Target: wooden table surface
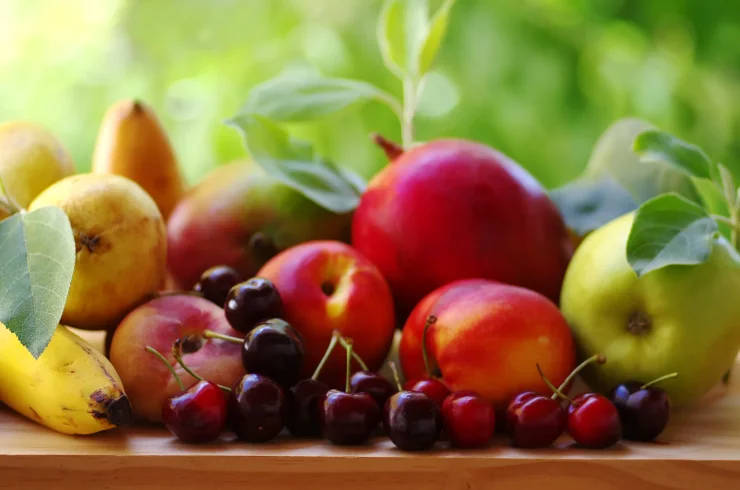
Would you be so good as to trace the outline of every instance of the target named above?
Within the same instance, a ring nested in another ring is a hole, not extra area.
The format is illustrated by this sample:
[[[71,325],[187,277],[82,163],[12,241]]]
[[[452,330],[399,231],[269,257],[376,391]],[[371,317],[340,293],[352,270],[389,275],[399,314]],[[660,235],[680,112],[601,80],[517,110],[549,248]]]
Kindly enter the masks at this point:
[[[229,433],[211,445],[191,446],[178,442],[162,427],[131,426],[91,436],[70,437],[52,432],[0,407],[0,489],[128,489],[151,490],[160,488],[193,489],[234,489],[249,490],[299,488],[304,490],[346,488],[353,490],[378,489],[511,489],[544,488],[548,490],[609,489],[740,489],[740,373],[728,387],[719,387],[694,408],[674,414],[669,426],[657,443],[621,443],[607,450],[586,450],[573,447],[570,439],[565,435],[553,448],[540,450],[519,450],[509,447],[506,439],[500,435],[486,450],[465,451],[453,450],[440,443],[434,450],[421,453],[405,453],[395,448],[387,439],[377,438],[369,445],[356,448],[335,447],[325,441],[299,442],[285,436],[272,443],[261,445],[236,442]]]

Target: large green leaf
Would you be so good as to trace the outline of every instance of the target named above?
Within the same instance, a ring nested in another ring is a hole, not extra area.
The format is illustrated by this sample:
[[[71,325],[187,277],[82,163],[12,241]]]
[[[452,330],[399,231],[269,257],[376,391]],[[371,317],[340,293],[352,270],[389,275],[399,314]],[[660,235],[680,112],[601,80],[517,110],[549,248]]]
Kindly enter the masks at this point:
[[[416,78],[420,75],[418,71],[421,46],[429,31],[428,0],[386,0],[382,10],[377,29],[377,38],[383,59],[388,69],[400,78]]]
[[[61,318],[71,281],[75,263],[75,246],[72,229],[65,213],[59,207],[45,207],[29,212],[20,212],[0,222],[0,320],[10,331],[14,333],[34,357],[38,358],[46,348]]]
[[[705,152],[698,147],[685,142],[678,138],[666,132],[655,130],[649,130],[638,135],[634,142],[634,149],[645,161],[656,161],[668,163],[690,176],[702,178],[711,178],[711,172],[712,162]]]
[[[385,103],[398,110],[399,103],[390,95],[366,82],[337,78],[331,78],[314,75],[307,76],[282,76],[263,83],[252,89],[246,102],[240,112],[244,114],[256,114],[277,121],[295,122],[316,119],[339,111],[355,103],[372,100],[377,100]]]
[[[456,0],[445,0],[432,19],[428,30],[421,46],[418,65],[418,71],[420,75],[424,75],[431,67],[442,43],[447,30],[451,10]]]
[[[639,277],[652,271],[671,265],[693,265],[705,262],[711,254],[713,242],[718,233],[717,225],[702,207],[674,193],[659,196],[643,203],[637,211],[627,243],[627,260]]]
[[[309,143],[293,138],[272,121],[256,115],[239,115],[227,123],[240,130],[245,139],[245,143],[253,159],[268,173],[285,184],[300,192],[321,206],[336,213],[342,213],[354,210],[359,202],[360,195],[358,177],[353,173],[351,178],[330,161],[316,154]]]

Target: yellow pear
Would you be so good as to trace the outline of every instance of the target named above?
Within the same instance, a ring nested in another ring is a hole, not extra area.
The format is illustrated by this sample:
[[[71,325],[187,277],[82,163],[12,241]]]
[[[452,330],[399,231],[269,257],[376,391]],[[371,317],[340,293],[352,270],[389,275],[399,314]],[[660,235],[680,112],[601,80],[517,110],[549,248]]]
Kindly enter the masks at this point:
[[[94,151],[92,172],[121,175],[136,182],[151,195],[166,220],[174,207],[183,195],[185,185],[170,143],[166,134],[153,110],[141,101],[129,100],[116,102],[108,111],[103,120]]]
[[[54,135],[44,128],[34,123],[19,121],[0,123],[0,178],[9,196],[5,195],[0,186],[0,219],[7,217],[10,211],[4,203],[26,208],[41,191],[62,178],[73,174],[75,170],[71,156]]]
[[[52,204],[61,207],[69,218],[74,235],[77,253],[75,267],[61,322],[72,327],[91,330],[114,328],[128,312],[163,287],[166,274],[166,228],[161,214],[152,198],[132,180],[116,175],[88,173],[67,177],[47,188],[30,205],[30,211]]]

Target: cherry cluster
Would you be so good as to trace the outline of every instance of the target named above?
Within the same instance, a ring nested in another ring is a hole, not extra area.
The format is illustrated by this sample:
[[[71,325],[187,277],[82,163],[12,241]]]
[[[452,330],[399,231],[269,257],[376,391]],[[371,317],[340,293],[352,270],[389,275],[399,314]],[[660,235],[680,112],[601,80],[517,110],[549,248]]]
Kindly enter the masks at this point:
[[[194,289],[206,298],[224,307],[227,318],[234,329],[246,334],[244,340],[205,330],[204,337],[242,343],[242,361],[246,374],[232,387],[220,386],[201,378],[183,362],[182,355],[189,343],[200,339],[178,339],[172,347],[173,358],[199,382],[186,389],[168,361],[150,346],[146,348],[165,362],[181,388],[180,392],[168,398],[162,408],[162,420],[171,433],[185,442],[202,443],[216,440],[227,427],[241,440],[255,443],[266,442],[276,438],[285,428],[295,437],[323,437],[332,443],[342,445],[363,445],[375,434],[383,432],[401,450],[416,451],[432,448],[439,440],[447,440],[452,447],[479,448],[489,444],[498,426],[506,433],[515,447],[534,448],[551,446],[566,430],[579,446],[590,448],[607,448],[624,438],[649,442],[660,434],[668,422],[670,402],[666,393],[653,385],[675,375],[675,373],[645,384],[632,381],[618,385],[608,396],[586,392],[570,399],[564,392],[584,366],[607,361],[601,356],[594,356],[580,364],[559,387],[555,387],[536,365],[542,378],[552,392],[548,395],[526,391],[514,397],[506,408],[503,420],[498,420],[493,405],[474,391],[450,391],[443,381],[431,374],[426,348],[426,337],[429,326],[437,320],[433,316],[428,319],[422,342],[422,353],[428,377],[401,384],[395,365],[391,363],[395,385],[380,374],[370,371],[353,349],[353,341],[335,331],[324,356],[311,377],[300,379],[304,350],[300,334],[282,318],[282,301],[273,284],[259,277],[243,281],[235,271],[221,267],[206,272]],[[343,346],[347,355],[345,390],[331,389],[318,378],[323,367],[338,344]],[[353,373],[351,367],[353,360],[362,368]]]

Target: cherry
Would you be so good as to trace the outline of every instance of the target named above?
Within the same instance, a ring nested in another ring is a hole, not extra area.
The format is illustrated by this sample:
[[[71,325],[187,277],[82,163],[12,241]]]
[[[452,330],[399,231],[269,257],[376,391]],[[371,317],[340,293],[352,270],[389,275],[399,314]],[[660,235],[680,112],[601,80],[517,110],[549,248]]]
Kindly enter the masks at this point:
[[[453,446],[464,448],[478,448],[487,445],[495,433],[496,424],[494,408],[489,402],[476,394],[462,393],[452,393],[444,403],[442,413],[446,434]]]
[[[617,409],[623,426],[625,438],[638,441],[652,441],[664,431],[669,419],[671,406],[669,397],[665,391],[653,385],[670,378],[676,377],[678,373],[672,373],[645,384],[635,381],[628,381],[616,386],[611,392],[609,396]]]
[[[395,364],[391,362],[390,366],[394,374],[398,391],[389,398],[384,405],[383,416],[383,427],[393,444],[400,449],[410,451],[415,451],[427,449],[433,446],[440,436],[443,426],[441,413],[437,403],[423,393],[402,390]]]
[[[250,442],[266,442],[275,438],[281,431],[284,425],[286,407],[284,394],[280,386],[270,379],[262,375],[249,373],[236,383],[229,398],[229,421],[231,428],[238,438]]]
[[[227,407],[226,400],[219,386],[209,381],[200,380],[186,390],[180,378],[167,360],[154,348],[147,346],[146,350],[158,357],[170,370],[181,391],[167,398],[162,407],[161,417],[164,424],[171,433],[184,442],[191,443],[206,443],[217,439],[225,428],[227,417]]]
[[[547,447],[554,443],[563,432],[566,425],[566,415],[559,402],[549,397],[532,392],[524,392],[514,397],[508,405],[506,413],[506,430],[514,446],[525,448],[536,448]]]
[[[205,298],[221,307],[224,306],[227,296],[232,287],[244,280],[240,273],[228,266],[217,266],[208,269],[202,273],[198,282],[194,285],[193,290],[202,294]]]
[[[568,431],[576,442],[583,447],[597,449],[605,448],[616,444],[622,436],[622,427],[617,409],[609,399],[602,395],[594,393],[585,393],[573,398],[568,407],[567,427]]]
[[[347,338],[347,366],[345,392],[334,389],[329,390],[322,399],[319,410],[323,434],[330,442],[340,445],[356,445],[366,443],[377,426],[380,419],[380,410],[374,399],[368,393],[350,393],[350,368],[352,356],[352,341]]]
[[[428,378],[411,381],[406,383],[405,388],[411,391],[417,391],[425,394],[436,402],[440,408],[450,392],[446,385],[439,379],[433,376],[426,345],[427,332],[432,324],[436,323],[437,319],[435,316],[431,315],[427,318],[422,335],[422,356]]]
[[[391,396],[399,391],[384,377],[377,373],[367,370],[355,372],[351,377],[350,382],[350,393],[367,393],[374,399],[380,410],[382,410],[386,402]]]
[[[256,277],[235,285],[230,289],[224,303],[225,316],[233,329],[246,334],[259,323],[274,318],[280,318],[283,313],[283,304],[279,293],[271,281],[263,278]]]
[[[290,388],[287,394],[287,401],[288,407],[286,425],[291,433],[296,436],[311,437],[321,436],[321,425],[318,408],[323,397],[329,390],[329,386],[318,380],[321,370],[329,358],[339,339],[339,331],[334,331],[327,350],[318,365],[311,378],[303,379]]]

